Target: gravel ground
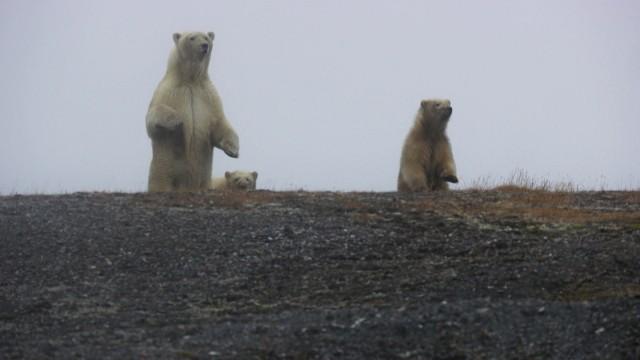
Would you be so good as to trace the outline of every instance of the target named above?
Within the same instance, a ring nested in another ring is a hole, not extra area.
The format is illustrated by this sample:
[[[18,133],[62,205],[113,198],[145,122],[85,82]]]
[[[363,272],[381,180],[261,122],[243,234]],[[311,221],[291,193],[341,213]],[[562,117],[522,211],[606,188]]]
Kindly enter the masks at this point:
[[[640,192],[596,192],[552,193],[506,189],[502,191],[455,191],[429,194],[280,192],[149,194],[92,193],[0,197],[0,358],[91,358],[280,359],[640,359]]]

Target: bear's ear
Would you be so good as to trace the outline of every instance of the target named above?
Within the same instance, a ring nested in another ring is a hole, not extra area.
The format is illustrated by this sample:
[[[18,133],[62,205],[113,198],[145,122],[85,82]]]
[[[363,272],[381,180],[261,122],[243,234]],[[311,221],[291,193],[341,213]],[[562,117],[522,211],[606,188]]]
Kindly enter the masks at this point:
[[[209,32],[207,33],[211,41],[213,41],[215,36],[215,34],[213,32]]]
[[[428,100],[422,100],[420,104],[421,108],[423,109],[427,109],[428,105]]]
[[[180,37],[181,39],[181,34],[179,33],[174,33],[173,35],[173,39],[176,45],[178,44]]]
[[[228,179],[232,176],[231,172],[227,171],[225,173],[225,178]]]
[[[257,179],[258,175],[258,173],[254,171],[254,172],[251,173],[251,174],[253,177],[254,181]]]

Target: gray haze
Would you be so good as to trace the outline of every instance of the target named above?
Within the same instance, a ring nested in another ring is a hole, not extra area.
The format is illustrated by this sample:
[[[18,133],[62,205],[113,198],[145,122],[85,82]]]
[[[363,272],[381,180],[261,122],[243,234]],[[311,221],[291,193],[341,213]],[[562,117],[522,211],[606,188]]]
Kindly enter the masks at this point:
[[[394,191],[401,146],[422,98],[451,98],[454,110],[448,130],[462,183],[452,189],[465,188],[484,178],[499,180],[522,168],[531,176],[556,181],[571,181],[584,188],[635,189],[640,187],[640,1],[624,1],[337,1],[272,0],[268,1],[43,1],[5,0],[0,3],[0,110],[0,193],[96,191],[145,191],[152,148],[143,123],[153,91],[163,75],[174,32],[191,30],[216,32],[210,74],[224,102],[225,112],[241,138],[240,159],[231,159],[216,149],[213,163],[214,175],[234,168],[259,171],[258,188],[278,189]]]

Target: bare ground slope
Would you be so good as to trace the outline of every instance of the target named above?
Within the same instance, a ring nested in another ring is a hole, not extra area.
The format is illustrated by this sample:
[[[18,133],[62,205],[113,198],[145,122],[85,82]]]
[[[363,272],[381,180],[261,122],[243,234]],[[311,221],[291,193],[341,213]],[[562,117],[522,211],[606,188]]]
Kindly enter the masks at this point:
[[[174,358],[405,359],[640,359],[640,192],[598,192],[554,193],[505,189],[505,191],[459,191],[425,194],[280,192],[163,194],[82,193],[53,196],[0,196],[0,358]]]

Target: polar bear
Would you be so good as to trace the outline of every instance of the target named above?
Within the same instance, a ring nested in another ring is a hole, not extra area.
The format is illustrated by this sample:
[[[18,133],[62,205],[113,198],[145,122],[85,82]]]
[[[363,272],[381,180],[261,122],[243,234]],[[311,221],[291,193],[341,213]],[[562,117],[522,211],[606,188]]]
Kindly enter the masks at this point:
[[[434,99],[422,100],[412,128],[406,137],[402,151],[397,186],[399,192],[411,192],[441,190],[448,190],[447,182],[458,183],[455,164],[450,143],[446,133],[446,128],[452,112],[451,104],[449,100]]]
[[[229,156],[235,158],[239,157],[239,138],[225,116],[220,98],[208,75],[214,33],[187,32],[173,34],[174,47],[170,54],[166,74],[155,90],[146,117],[146,129],[152,143],[153,157],[150,165],[148,191],[184,191],[208,189],[212,170],[213,146],[221,149]]]
[[[226,171],[224,177],[219,177],[211,179],[210,188],[216,190],[256,190],[256,181],[258,176],[258,172],[236,171],[230,172]]]

